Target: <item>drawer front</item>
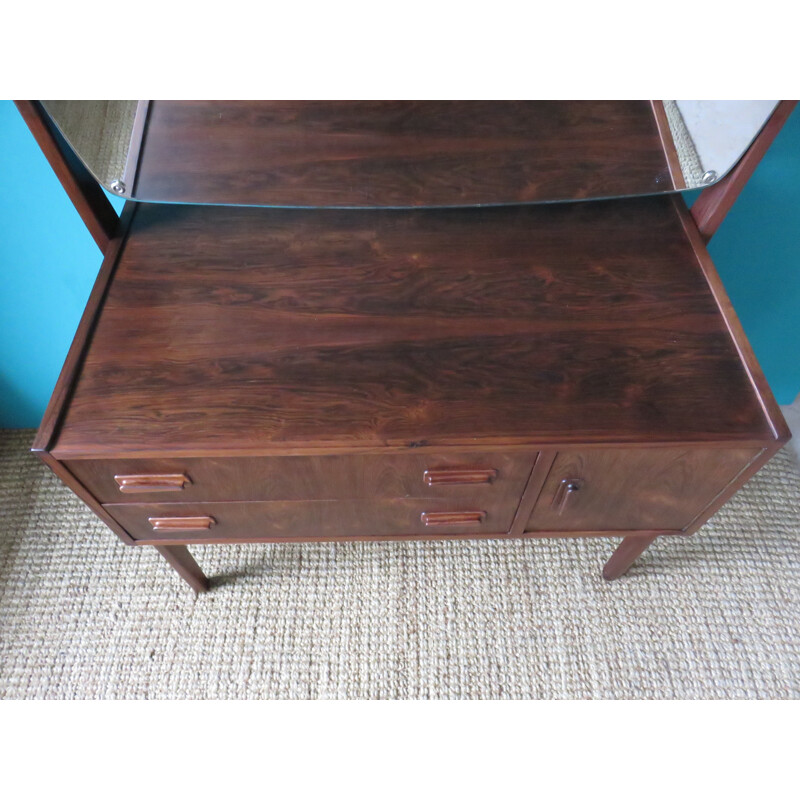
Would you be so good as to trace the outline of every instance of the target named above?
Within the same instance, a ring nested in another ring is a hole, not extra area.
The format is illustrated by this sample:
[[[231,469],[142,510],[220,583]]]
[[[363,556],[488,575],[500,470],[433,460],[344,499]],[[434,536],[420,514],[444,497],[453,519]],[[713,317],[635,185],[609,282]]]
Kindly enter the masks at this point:
[[[509,529],[515,508],[431,498],[427,500],[410,499],[289,501],[230,503],[113,504],[104,507],[136,540],[153,542],[232,541],[268,541],[272,539],[316,538],[336,540],[385,536],[409,536],[469,534],[505,534]]]
[[[623,448],[565,452],[558,455],[526,526],[525,531],[613,531],[636,530],[682,530],[760,453],[759,449],[697,448]]]
[[[535,460],[535,453],[471,453],[455,455],[412,454],[386,455],[296,456],[249,458],[78,460],[65,462],[67,467],[102,503],[189,502],[395,498],[410,497],[434,497],[494,501],[516,507]]]

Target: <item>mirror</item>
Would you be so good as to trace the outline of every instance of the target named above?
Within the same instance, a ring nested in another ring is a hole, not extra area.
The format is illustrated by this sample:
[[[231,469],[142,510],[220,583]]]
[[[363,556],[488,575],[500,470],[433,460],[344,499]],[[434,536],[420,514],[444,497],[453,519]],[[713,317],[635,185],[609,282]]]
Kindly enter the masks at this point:
[[[712,184],[724,177],[736,163],[774,111],[778,101],[663,101],[672,141],[679,161],[682,175],[688,189],[699,188]]]
[[[119,196],[140,201],[301,207],[388,208],[489,205],[567,201],[673,192],[707,186],[721,179],[733,167],[775,109],[774,101],[158,101],[41,101],[53,121],[99,183]]]
[[[45,109],[71,147],[99,183],[107,189],[123,195],[119,185],[129,174],[128,162],[136,160],[136,154],[130,151],[138,102],[110,100],[90,101],[77,101],[49,100],[41,102]]]

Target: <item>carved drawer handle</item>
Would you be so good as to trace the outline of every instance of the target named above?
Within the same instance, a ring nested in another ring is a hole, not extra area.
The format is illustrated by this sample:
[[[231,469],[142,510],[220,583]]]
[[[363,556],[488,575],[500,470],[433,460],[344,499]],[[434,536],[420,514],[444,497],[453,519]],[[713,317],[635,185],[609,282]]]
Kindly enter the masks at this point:
[[[575,478],[564,478],[561,482],[554,496],[552,506],[556,508],[556,512],[559,516],[565,511],[569,501],[583,486],[582,480]]]
[[[186,485],[191,485],[191,479],[186,474],[136,474],[132,475],[115,475],[114,479],[118,483],[120,492],[128,493],[181,491]]]
[[[449,485],[484,484],[490,484],[496,479],[498,472],[494,469],[464,468],[437,468],[424,471],[424,481],[428,486]]]
[[[197,516],[195,517],[151,517],[147,519],[154,531],[184,532],[208,530],[217,522],[212,516]]]
[[[486,516],[486,511],[464,511],[460,512],[422,512],[421,519],[426,526],[452,525],[461,525],[478,524],[482,523]]]

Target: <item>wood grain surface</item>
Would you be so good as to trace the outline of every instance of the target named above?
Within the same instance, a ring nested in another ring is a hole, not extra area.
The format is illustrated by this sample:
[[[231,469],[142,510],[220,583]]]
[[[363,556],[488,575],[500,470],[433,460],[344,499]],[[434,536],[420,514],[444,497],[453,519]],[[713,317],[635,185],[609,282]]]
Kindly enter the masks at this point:
[[[284,500],[344,499],[384,497],[444,497],[517,504],[534,463],[535,454],[515,453],[418,454],[413,451],[407,454],[366,455],[298,456],[255,458],[76,460],[66,462],[67,468],[104,503]],[[158,476],[163,473],[172,473],[190,480],[181,489],[166,496],[161,488],[146,493],[146,475]],[[135,493],[120,488],[117,476],[136,471],[143,472]],[[479,484],[463,481],[482,470],[494,473],[493,479]],[[432,471],[439,478],[431,483],[426,478]]]
[[[673,204],[667,197],[601,203],[434,211],[305,211],[146,205],[138,208],[53,451],[59,458],[127,455],[298,454],[349,450],[453,446],[477,449],[596,442],[755,441],[774,435]]]
[[[57,433],[68,405],[68,401],[80,371],[92,334],[105,300],[106,292],[109,286],[133,218],[136,208],[135,203],[126,203],[121,216],[118,234],[111,242],[104,255],[102,263],[54,388],[32,445],[32,451],[41,452],[50,448],[57,437]]]
[[[650,102],[640,101],[171,101],[151,101],[139,163],[135,197],[147,201],[317,207],[423,206],[501,204],[623,196],[669,191],[675,189]]]
[[[682,530],[760,453],[761,449],[739,448],[730,450],[694,448],[618,449],[565,452],[558,455],[525,530],[583,530],[587,528],[612,531],[655,528]],[[571,484],[577,488],[571,492],[564,492]]]
[[[683,201],[653,196],[634,200],[489,208],[393,210],[290,209],[128,204],[33,448],[127,543],[152,544],[198,592],[208,585],[185,543],[430,538],[626,535],[603,574],[616,578],[655,536],[691,533],[789,437],[787,429]],[[416,206],[528,203],[566,190],[565,198],[674,189],[649,105],[636,103],[219,103],[154,103],[150,107],[137,187],[164,193],[160,199],[312,205]]]
[[[352,537],[387,535],[419,536],[432,530],[425,521],[431,514],[436,522],[442,522],[446,513],[451,519],[451,525],[433,524],[436,530],[464,534],[486,532],[504,535],[510,526],[516,506],[509,505],[477,509],[459,500],[383,498],[370,500],[336,500],[185,504],[181,503],[107,505],[105,510],[122,524],[135,540],[151,541],[190,541],[211,538],[216,540],[314,537],[345,540]],[[150,519],[175,520],[171,531],[166,521],[155,531]],[[209,530],[198,530],[198,525],[206,526],[208,518],[214,521]]]

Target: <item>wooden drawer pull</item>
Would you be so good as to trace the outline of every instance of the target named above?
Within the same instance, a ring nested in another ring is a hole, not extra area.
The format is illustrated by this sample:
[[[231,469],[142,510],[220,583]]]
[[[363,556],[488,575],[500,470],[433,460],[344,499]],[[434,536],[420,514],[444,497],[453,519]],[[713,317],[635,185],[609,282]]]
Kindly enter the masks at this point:
[[[482,523],[486,516],[486,511],[462,511],[460,512],[424,512],[420,515],[423,522],[426,526],[453,525],[461,525],[478,524]]]
[[[580,479],[574,478],[568,478],[562,480],[557,490],[553,499],[552,506],[556,508],[556,512],[559,516],[564,512],[569,502],[570,498],[574,497],[578,491],[582,488],[583,483]]]
[[[147,519],[154,531],[184,532],[193,531],[200,531],[210,529],[216,522],[214,518],[210,516],[198,516],[196,517],[151,517]]]
[[[498,472],[494,469],[464,468],[437,468],[424,471],[424,480],[427,486],[452,485],[479,484],[490,484],[496,479]]]
[[[181,491],[186,485],[191,485],[191,481],[187,475],[183,474],[136,474],[134,475],[115,475],[114,479],[118,483],[120,492],[129,493]]]

